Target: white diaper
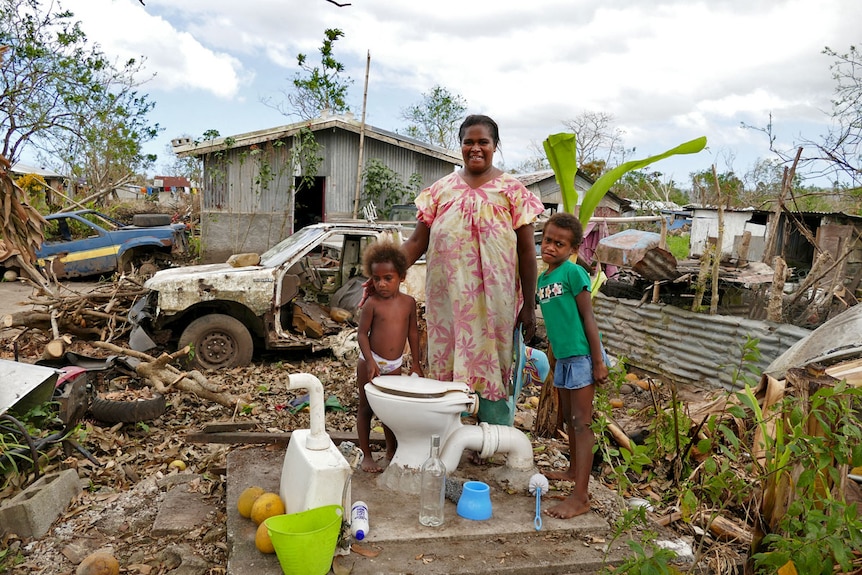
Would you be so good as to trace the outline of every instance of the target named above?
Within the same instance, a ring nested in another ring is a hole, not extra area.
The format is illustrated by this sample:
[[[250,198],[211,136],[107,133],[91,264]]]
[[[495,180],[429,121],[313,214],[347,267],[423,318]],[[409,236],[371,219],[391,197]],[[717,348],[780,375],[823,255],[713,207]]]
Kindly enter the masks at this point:
[[[383,358],[372,351],[372,355],[373,359],[378,366],[380,370],[381,375],[389,374],[398,371],[400,372],[403,362],[403,356],[396,359],[391,360]],[[365,359],[361,351],[359,353],[359,359],[365,360]]]

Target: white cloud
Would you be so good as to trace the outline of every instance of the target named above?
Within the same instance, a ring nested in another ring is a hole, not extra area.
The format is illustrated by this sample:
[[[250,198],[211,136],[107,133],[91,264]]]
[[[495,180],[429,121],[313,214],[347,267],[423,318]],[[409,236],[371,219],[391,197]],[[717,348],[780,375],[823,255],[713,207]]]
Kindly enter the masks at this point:
[[[125,57],[145,55],[149,70],[159,75],[148,87],[165,117],[166,134],[193,133],[205,125],[227,134],[264,128],[287,120],[259,102],[262,97],[280,98],[296,71],[296,53],[305,52],[316,66],[324,29],[337,26],[346,34],[336,45],[336,55],[354,81],[351,104],[360,113],[366,57],[371,52],[368,121],[392,131],[401,127],[400,109],[419,100],[422,93],[438,83],[467,99],[470,110],[492,114],[501,126],[506,164],[510,166],[533,154],[530,144],[564,128],[561,122],[587,110],[613,113],[629,146],[651,153],[706,134],[712,151],[745,144],[745,154],[770,155],[764,138],[739,127],[741,122],[765,126],[771,112],[778,126],[826,125],[833,84],[823,46],[844,50],[858,40],[858,22],[862,21],[862,3],[857,0],[823,0],[815,5],[803,0],[715,0],[711,1],[663,0],[650,4],[634,0],[530,0],[504,0],[494,3],[453,1],[353,0],[350,7],[339,8],[323,0],[145,0],[146,8],[136,0],[62,0],[83,22],[86,33],[109,53]]]

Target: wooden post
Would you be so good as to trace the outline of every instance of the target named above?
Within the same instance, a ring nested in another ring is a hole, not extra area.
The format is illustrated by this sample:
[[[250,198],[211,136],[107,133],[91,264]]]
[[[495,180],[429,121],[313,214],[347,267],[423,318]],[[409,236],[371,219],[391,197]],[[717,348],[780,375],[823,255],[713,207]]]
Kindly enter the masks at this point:
[[[662,216],[660,221],[661,225],[659,248],[665,250],[667,249],[667,224],[666,217]],[[659,301],[660,283],[659,281],[655,281],[653,285],[652,303],[656,303]]]
[[[717,311],[719,297],[718,288],[719,284],[720,264],[722,256],[723,234],[724,233],[723,212],[724,208],[716,169],[714,163],[712,169],[717,196],[718,210],[718,225],[716,247],[712,264],[711,290],[710,311],[710,315],[715,315]]]
[[[358,154],[358,161],[353,213],[352,214],[353,219],[357,219],[359,206],[362,177],[364,142],[365,130],[366,108],[368,85],[370,66],[370,49],[367,53],[367,59],[363,101]]]
[[[782,257],[776,256],[773,262],[773,266],[774,270],[772,286],[769,297],[767,307],[767,320],[779,323],[783,321],[783,291],[785,282],[786,268],[786,263]]]

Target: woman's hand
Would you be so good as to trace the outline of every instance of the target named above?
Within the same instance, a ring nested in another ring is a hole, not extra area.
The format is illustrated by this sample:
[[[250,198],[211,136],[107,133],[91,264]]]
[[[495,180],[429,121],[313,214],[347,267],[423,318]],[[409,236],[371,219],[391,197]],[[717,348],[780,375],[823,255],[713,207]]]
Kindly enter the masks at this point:
[[[536,323],[534,301],[525,301],[519,313],[517,322],[522,326],[524,339],[525,343],[529,343],[535,335]]]

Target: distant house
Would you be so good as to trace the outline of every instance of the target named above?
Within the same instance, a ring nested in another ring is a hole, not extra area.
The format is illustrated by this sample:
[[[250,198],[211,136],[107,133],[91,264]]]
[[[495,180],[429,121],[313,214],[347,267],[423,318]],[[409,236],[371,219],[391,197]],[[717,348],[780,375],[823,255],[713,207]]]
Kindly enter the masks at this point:
[[[782,256],[790,268],[799,276],[805,275],[811,268],[818,254],[827,251],[838,264],[833,272],[845,276],[847,285],[855,291],[862,276],[862,217],[839,213],[805,212],[782,212],[777,222],[774,253]],[[771,220],[776,216],[773,212],[748,208],[744,210],[725,209],[723,215],[723,228],[721,251],[721,258],[726,261],[761,261],[765,252]],[[686,206],[692,211],[692,224],[690,236],[690,256],[697,258],[702,257],[708,244],[717,242],[718,232],[718,213],[716,207]]]
[[[173,141],[173,149],[179,157],[195,156],[203,159],[203,178],[201,203],[202,247],[204,261],[222,261],[233,253],[262,252],[298,229],[315,222],[352,218],[356,203],[360,137],[363,132],[363,165],[375,158],[395,172],[406,182],[415,172],[425,187],[462,164],[461,156],[450,151],[368,125],[363,126],[349,114],[344,116],[324,116],[308,121],[201,142],[179,139]],[[295,154],[305,128],[311,131],[320,147],[317,156],[320,161],[310,186],[303,182],[303,169]],[[357,214],[361,217],[363,202]]]
[[[560,187],[556,180],[553,170],[549,169],[530,173],[515,175],[527,188],[540,197],[549,213],[563,210],[563,202]],[[603,222],[597,223],[591,222],[584,231],[584,238],[580,251],[580,257],[590,261],[600,239],[618,231],[617,226]],[[609,191],[603,197],[594,212],[592,217],[618,217],[628,210],[629,201],[624,199]],[[595,182],[580,169],[576,171],[575,188],[581,197]]]
[[[54,198],[54,189],[65,194],[65,177],[58,173],[48,169],[20,163],[13,164],[10,171],[16,179],[21,176],[31,174],[38,176],[49,186],[45,189],[46,201],[49,205],[62,203],[62,198]]]
[[[682,229],[687,225],[691,225],[691,211],[683,208],[674,202],[670,201],[646,200],[628,200],[629,205],[627,210],[623,216],[664,215],[668,230]]]

